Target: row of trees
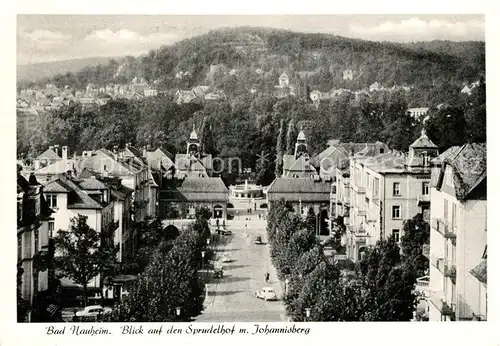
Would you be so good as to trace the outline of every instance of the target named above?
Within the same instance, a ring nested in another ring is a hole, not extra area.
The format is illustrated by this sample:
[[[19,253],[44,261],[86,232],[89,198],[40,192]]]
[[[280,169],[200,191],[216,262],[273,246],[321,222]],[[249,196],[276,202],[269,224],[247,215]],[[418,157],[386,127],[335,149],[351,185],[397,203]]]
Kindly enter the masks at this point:
[[[99,234],[87,224],[87,217],[80,215],[72,219],[68,230],[59,230],[55,241],[58,256],[53,259],[60,277],[66,277],[83,287],[83,304],[87,305],[88,283],[100,274],[101,290],[104,280],[120,273],[139,273],[129,292],[114,308],[112,314],[108,317],[110,321],[173,321],[179,318],[175,310],[181,307],[184,319],[200,314],[202,307],[201,297],[204,283],[200,281],[198,273],[201,263],[201,252],[210,234],[208,223],[209,214],[204,210],[199,210],[194,223],[181,233],[165,229],[152,220],[137,228],[139,239],[139,248],[134,259],[130,262],[135,264],[131,267],[122,265],[116,262],[117,248],[104,231]]]
[[[366,252],[366,256],[354,268],[347,262],[335,262],[324,255],[324,249],[317,241],[308,221],[304,221],[296,215],[291,207],[283,201],[272,205],[268,218],[268,233],[273,263],[277,268],[279,279],[287,281],[285,296],[287,314],[295,321],[408,321],[412,318],[418,298],[414,291],[415,279],[424,274],[428,264],[427,259],[421,255],[421,246],[428,241],[429,233],[428,225],[420,215],[405,222],[405,235],[402,239],[402,256],[399,245],[392,239],[379,241],[376,246]],[[307,318],[307,309],[310,313]]]

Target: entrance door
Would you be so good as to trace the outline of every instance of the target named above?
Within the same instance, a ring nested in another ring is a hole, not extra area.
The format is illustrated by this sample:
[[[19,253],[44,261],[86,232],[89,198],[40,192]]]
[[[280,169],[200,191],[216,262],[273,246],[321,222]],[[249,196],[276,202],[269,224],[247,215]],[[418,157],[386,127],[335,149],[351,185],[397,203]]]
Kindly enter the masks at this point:
[[[223,210],[222,206],[218,205],[217,204],[214,208],[214,218],[222,218],[223,216]]]

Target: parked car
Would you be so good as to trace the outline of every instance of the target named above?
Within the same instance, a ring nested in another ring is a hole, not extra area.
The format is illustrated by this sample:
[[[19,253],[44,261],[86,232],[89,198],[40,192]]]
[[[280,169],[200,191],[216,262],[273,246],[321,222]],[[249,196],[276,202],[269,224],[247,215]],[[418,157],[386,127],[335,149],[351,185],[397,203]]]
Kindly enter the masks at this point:
[[[266,301],[271,300],[277,300],[277,297],[275,292],[273,288],[269,287],[264,287],[261,289],[256,291],[255,294],[256,297],[262,299]]]
[[[223,235],[231,235],[232,233],[232,231],[227,229],[221,229],[223,230],[219,230],[219,233]]]
[[[229,254],[230,253],[224,253],[222,256],[222,262],[227,263],[227,262],[231,262],[232,260]]]
[[[86,307],[82,310],[76,312],[76,316],[79,317],[92,317],[102,315],[111,312],[112,309],[109,308],[105,308],[100,305],[92,305]]]
[[[262,240],[261,236],[256,236],[255,241],[254,239],[254,244],[263,244],[262,241]]]

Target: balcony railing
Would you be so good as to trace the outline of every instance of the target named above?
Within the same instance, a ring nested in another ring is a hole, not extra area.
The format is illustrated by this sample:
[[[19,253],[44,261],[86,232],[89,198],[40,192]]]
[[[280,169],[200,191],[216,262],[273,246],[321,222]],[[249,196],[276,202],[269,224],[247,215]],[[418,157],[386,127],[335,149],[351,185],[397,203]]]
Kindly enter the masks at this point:
[[[451,320],[454,320],[455,310],[455,305],[447,302],[442,298],[442,292],[430,292],[430,299],[429,299],[434,306],[440,311],[442,315],[448,316],[452,316]]]
[[[434,229],[438,232],[444,236],[448,230],[448,226],[446,222],[445,221],[441,219],[433,218],[431,221],[431,225],[433,229]]]
[[[354,185],[353,186],[354,191],[355,191],[360,194],[365,194],[366,192],[366,188],[364,186],[360,186]]]
[[[445,265],[444,268],[444,275],[451,278],[456,278],[456,266],[452,265]]]
[[[444,271],[445,267],[444,258],[440,257],[431,256],[430,263],[431,261],[431,265],[432,265],[436,268],[442,273],[444,274]]]
[[[417,197],[418,205],[425,203],[430,203],[430,195],[420,195]]]
[[[450,239],[452,241],[453,245],[456,245],[456,238],[457,236],[455,231],[455,227],[445,227],[445,231],[444,236],[446,239]]]
[[[424,244],[422,247],[422,255],[428,259],[430,258],[430,244]]]

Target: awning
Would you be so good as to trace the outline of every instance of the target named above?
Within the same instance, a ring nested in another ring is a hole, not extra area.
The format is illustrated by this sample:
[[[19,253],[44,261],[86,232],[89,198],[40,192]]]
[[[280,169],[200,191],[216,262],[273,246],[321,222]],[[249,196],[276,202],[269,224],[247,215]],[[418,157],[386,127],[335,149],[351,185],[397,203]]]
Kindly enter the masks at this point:
[[[482,283],[487,284],[487,260],[483,259],[477,266],[470,271],[471,274],[478,280]]]

